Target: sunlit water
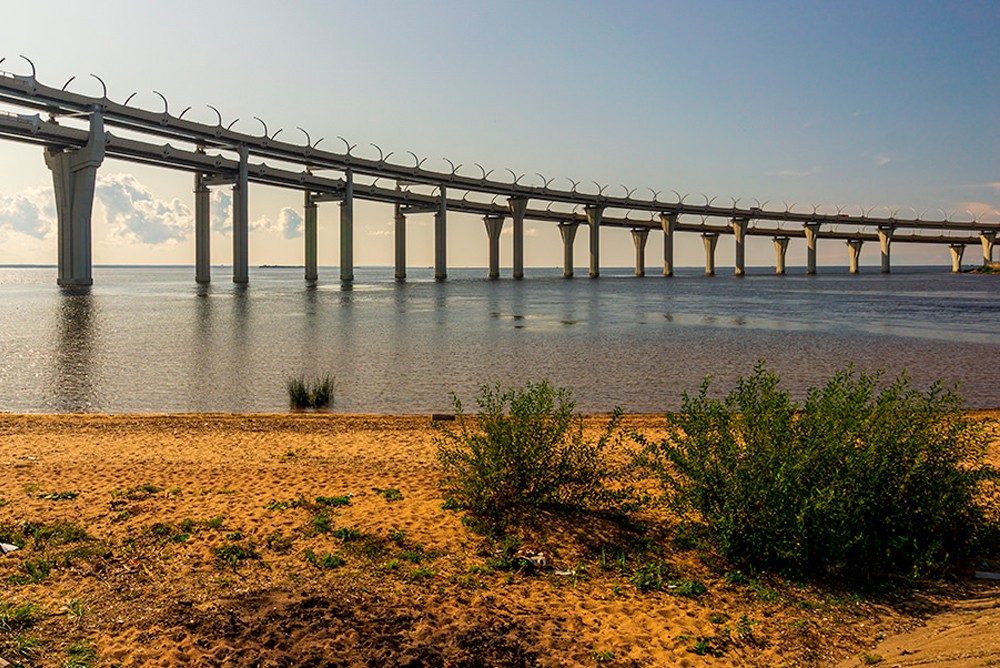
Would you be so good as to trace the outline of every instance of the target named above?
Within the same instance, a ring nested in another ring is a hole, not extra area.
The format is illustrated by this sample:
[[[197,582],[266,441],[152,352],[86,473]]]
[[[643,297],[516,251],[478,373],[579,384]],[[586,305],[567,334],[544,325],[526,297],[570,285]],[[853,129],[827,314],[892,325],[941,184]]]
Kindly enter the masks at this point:
[[[952,274],[945,269],[899,268],[889,276],[825,268],[820,275],[772,276],[765,269],[740,279],[727,274],[708,279],[693,269],[669,280],[655,274],[639,280],[625,270],[606,270],[600,279],[563,279],[558,270],[529,270],[526,280],[485,280],[483,270],[451,270],[448,282],[435,283],[427,270],[411,270],[412,280],[396,284],[387,268],[360,268],[350,290],[335,282],[336,270],[326,270],[327,281],[312,289],[302,281],[302,269],[253,269],[249,288],[235,288],[224,269],[214,268],[216,282],[206,289],[194,285],[192,268],[98,268],[90,291],[63,291],[56,287],[53,268],[0,268],[0,410],[20,412],[264,412],[288,410],[285,380],[297,374],[335,376],[336,412],[421,413],[449,410],[452,391],[470,401],[483,383],[517,384],[542,378],[571,389],[581,411],[606,411],[617,405],[641,413],[677,408],[683,390],[695,390],[709,373],[718,392],[726,390],[761,357],[796,397],[850,363],[895,374],[906,369],[921,388],[938,379],[957,384],[969,407],[1000,407],[1000,276]]]

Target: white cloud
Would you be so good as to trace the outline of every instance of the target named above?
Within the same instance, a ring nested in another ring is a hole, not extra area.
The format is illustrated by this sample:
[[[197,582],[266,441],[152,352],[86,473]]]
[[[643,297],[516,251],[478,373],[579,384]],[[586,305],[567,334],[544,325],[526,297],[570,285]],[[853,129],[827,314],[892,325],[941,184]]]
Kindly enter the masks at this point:
[[[279,213],[277,220],[264,217],[250,223],[251,229],[262,232],[282,234],[287,239],[294,239],[303,235],[303,217],[295,210],[288,207],[283,207]]]
[[[367,232],[368,236],[381,237],[385,237],[392,236],[393,232],[390,230],[378,229],[380,230],[371,230]]]
[[[993,205],[981,202],[971,201],[959,202],[957,206],[958,211],[967,211],[975,218],[986,220],[995,220],[1000,218],[1000,208]]]
[[[27,235],[37,239],[43,239],[52,236],[56,229],[57,220],[53,190],[49,188],[36,188],[17,193],[9,197],[0,196],[0,229],[5,229]]]
[[[193,227],[193,215],[188,206],[178,199],[167,202],[155,198],[149,190],[131,174],[116,174],[98,177],[95,192],[95,199],[104,209],[107,223],[111,230],[112,235],[128,242],[154,245],[179,241],[189,236]]]
[[[228,233],[232,227],[232,195],[229,188],[216,188],[211,191],[210,202],[210,221],[211,229],[217,232]]]
[[[881,167],[891,162],[893,159],[889,154],[882,153],[874,156],[873,160],[876,166],[877,167]]]

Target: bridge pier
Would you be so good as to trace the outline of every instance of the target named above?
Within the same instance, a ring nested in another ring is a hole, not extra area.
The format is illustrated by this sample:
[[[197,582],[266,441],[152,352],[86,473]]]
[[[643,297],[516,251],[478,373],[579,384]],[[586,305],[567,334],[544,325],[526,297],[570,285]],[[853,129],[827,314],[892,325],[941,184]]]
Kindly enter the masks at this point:
[[[585,208],[589,228],[590,252],[589,275],[592,279],[600,276],[600,225],[603,215],[603,207],[590,205]]]
[[[891,226],[879,226],[877,231],[880,243],[881,251],[881,273],[890,273],[890,249],[894,228]]]
[[[434,274],[435,280],[442,281],[447,278],[446,258],[447,254],[446,239],[446,221],[447,211],[446,188],[441,185],[439,189],[440,200],[438,209],[435,213],[434,224],[434,244],[435,248],[434,257]]]
[[[195,211],[195,234],[196,284],[208,284],[211,280],[210,257],[210,190],[204,179],[205,175],[201,173],[195,173],[194,179]]]
[[[304,279],[308,282],[318,282],[318,234],[317,230],[318,214],[318,205],[310,191],[305,191],[304,196],[304,244],[305,264]]]
[[[860,255],[864,241],[863,239],[851,239],[846,242],[848,247],[850,260],[850,273],[855,274],[859,273],[859,261]]]
[[[353,263],[353,173],[348,169],[345,173],[345,189],[340,208],[340,281],[345,282],[350,282],[354,280]]]
[[[498,278],[500,274],[500,237],[504,222],[504,216],[495,214],[484,215],[484,220],[489,242],[489,278],[494,279]]]
[[[807,244],[807,274],[816,274],[817,270],[817,254],[816,250],[818,235],[821,225],[817,222],[804,223],[803,228]]]
[[[951,244],[949,246],[952,262],[952,269],[953,273],[959,273],[961,270],[961,263],[965,248],[965,244]]]
[[[239,284],[245,284],[249,282],[248,267],[248,236],[249,232],[248,213],[248,149],[244,144],[238,148],[240,161],[238,174],[232,190],[233,224],[233,282]]]
[[[789,237],[785,236],[778,236],[773,238],[773,241],[776,254],[776,274],[781,275],[785,275],[785,261],[787,248],[789,241]]]
[[[645,275],[645,255],[644,251],[649,232],[649,228],[635,228],[631,230],[631,234],[635,247],[636,254],[635,263],[635,276],[642,277]]]
[[[558,225],[564,248],[564,263],[563,274],[564,278],[572,278],[574,274],[574,261],[573,246],[577,230],[579,224],[575,222],[558,223]]]
[[[745,272],[745,242],[746,232],[749,221],[747,218],[732,218],[731,223],[735,240],[735,274],[738,276],[743,276]]]
[[[706,276],[715,276],[715,266],[714,255],[719,235],[717,232],[703,232],[702,237],[706,254],[706,259],[705,272]]]
[[[44,154],[46,165],[52,172],[58,223],[58,269],[57,284],[61,286],[88,286],[93,284],[92,267],[92,242],[91,229],[93,202],[97,170],[103,161],[106,141],[102,114],[95,110],[90,116],[90,132],[87,143],[84,147],[74,150],[46,148]]]
[[[992,262],[993,250],[997,234],[996,231],[980,231],[980,239],[983,248],[984,264],[988,264]]]
[[[675,213],[660,213],[660,219],[661,227],[664,233],[664,261],[663,276],[668,277],[673,276],[673,240],[676,223],[679,215]]]
[[[524,262],[523,258],[524,254],[524,218],[528,201],[525,197],[513,197],[508,199],[508,206],[511,212],[513,220],[513,279],[522,279],[524,274]]]
[[[397,204],[394,207],[394,278],[398,281],[402,281],[406,279],[406,215],[402,210],[401,205]]]

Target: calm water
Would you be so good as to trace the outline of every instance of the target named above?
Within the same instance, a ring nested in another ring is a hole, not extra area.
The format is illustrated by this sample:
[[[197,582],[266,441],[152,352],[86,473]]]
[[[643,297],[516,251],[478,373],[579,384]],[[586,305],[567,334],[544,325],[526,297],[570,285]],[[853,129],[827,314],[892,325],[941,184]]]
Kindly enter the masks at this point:
[[[526,280],[484,280],[485,270],[452,270],[446,283],[433,283],[428,271],[412,270],[413,280],[397,285],[386,268],[358,269],[354,288],[342,289],[327,269],[328,282],[311,289],[301,280],[301,269],[255,269],[248,289],[232,286],[227,269],[214,268],[216,283],[206,289],[194,286],[192,268],[98,268],[90,292],[62,291],[55,286],[55,269],[0,268],[0,410],[20,412],[104,412],[285,411],[288,407],[284,384],[291,375],[331,373],[336,379],[335,411],[416,414],[449,409],[451,391],[470,401],[482,382],[520,383],[543,378],[572,389],[580,410],[605,411],[616,405],[641,413],[677,408],[682,390],[695,390],[708,373],[720,392],[763,357],[796,396],[849,363],[894,374],[906,369],[921,388],[938,378],[959,383],[969,407],[1000,407],[1000,276],[954,275],[944,269],[900,268],[889,276],[825,268],[819,276],[754,274],[741,279],[726,274],[709,279],[693,269],[672,279],[631,277],[628,270],[608,271],[599,279],[562,279],[558,270],[529,270]]]

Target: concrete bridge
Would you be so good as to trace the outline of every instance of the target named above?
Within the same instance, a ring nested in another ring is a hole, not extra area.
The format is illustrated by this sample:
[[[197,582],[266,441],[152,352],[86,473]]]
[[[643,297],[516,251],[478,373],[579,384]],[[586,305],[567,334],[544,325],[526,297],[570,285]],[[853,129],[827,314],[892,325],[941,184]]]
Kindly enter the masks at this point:
[[[846,242],[852,274],[857,272],[861,247],[866,241],[880,244],[882,273],[891,271],[890,252],[894,242],[947,245],[957,272],[967,245],[982,245],[984,262],[990,262],[1000,223],[971,220],[898,216],[899,211],[868,209],[859,214],[767,208],[767,204],[721,206],[706,197],[703,204],[689,203],[677,192],[674,201],[661,201],[659,191],[644,197],[621,185],[621,196],[596,183],[597,193],[580,192],[577,181],[568,189],[552,187],[553,180],[539,175],[542,185],[524,185],[523,176],[507,170],[511,179],[500,179],[476,163],[478,177],[459,172],[462,166],[450,162],[450,171],[424,169],[424,160],[409,152],[409,165],[394,161],[377,146],[378,160],[351,154],[356,147],[341,138],[345,151],[322,150],[301,127],[304,144],[279,140],[260,118],[261,136],[233,131],[214,107],[219,123],[211,125],[184,119],[190,107],[173,116],[164,96],[162,113],[129,106],[134,93],[123,104],[110,101],[102,79],[103,97],[90,97],[66,90],[73,79],[58,89],[37,82],[34,65],[25,57],[32,70],[29,76],[0,72],[0,102],[18,110],[0,113],[0,138],[40,145],[53,176],[58,222],[58,284],[92,285],[91,218],[97,170],[106,157],[190,172],[194,174],[196,282],[210,282],[210,186],[229,186],[233,193],[233,282],[248,283],[248,185],[253,182],[303,191],[305,280],[317,281],[317,220],[319,203],[338,202],[340,221],[340,280],[353,281],[353,203],[355,198],[394,206],[394,276],[401,281],[406,277],[406,216],[434,214],[434,276],[441,281],[447,277],[446,237],[448,212],[482,215],[487,233],[490,278],[498,278],[500,235],[508,217],[513,225],[513,278],[523,278],[524,222],[530,220],[558,224],[564,247],[564,276],[574,276],[573,247],[578,227],[584,224],[589,236],[589,276],[599,277],[601,234],[603,228],[629,228],[636,249],[635,274],[645,275],[645,248],[650,232],[662,233],[663,276],[675,273],[674,242],[677,233],[699,233],[704,241],[706,274],[715,275],[715,248],[720,234],[735,237],[735,271],[738,276],[745,272],[745,246],[748,235],[773,238],[776,272],[785,273],[785,252],[792,238],[806,240],[808,273],[815,273],[818,240]],[[336,176],[317,176],[316,171],[336,171]],[[264,160],[278,161],[286,167],[269,166]]]

